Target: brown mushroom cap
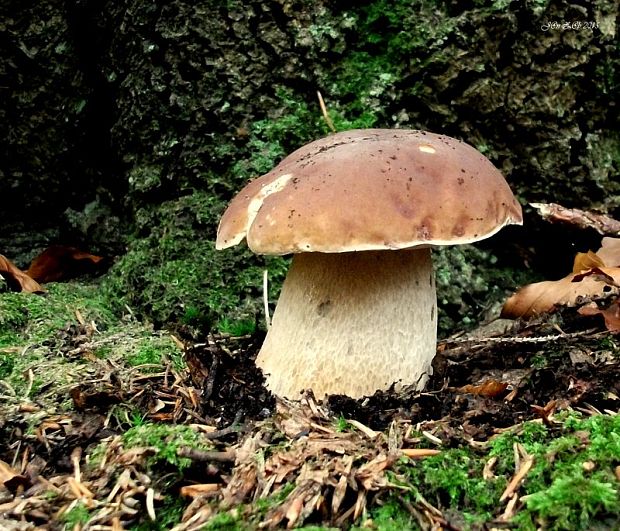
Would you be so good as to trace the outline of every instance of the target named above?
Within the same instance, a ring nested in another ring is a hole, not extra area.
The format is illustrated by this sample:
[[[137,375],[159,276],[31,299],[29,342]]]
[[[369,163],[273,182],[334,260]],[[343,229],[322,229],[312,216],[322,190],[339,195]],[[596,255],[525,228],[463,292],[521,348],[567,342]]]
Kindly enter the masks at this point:
[[[423,131],[368,129],[341,132],[311,143],[292,153],[270,172],[251,182],[232,200],[220,223],[216,245],[219,250],[235,245],[245,237],[251,250],[263,254],[284,254],[300,252],[337,252],[409,248],[423,246],[469,243],[489,237],[506,225],[523,223],[521,208],[500,172],[474,148],[456,139]]]

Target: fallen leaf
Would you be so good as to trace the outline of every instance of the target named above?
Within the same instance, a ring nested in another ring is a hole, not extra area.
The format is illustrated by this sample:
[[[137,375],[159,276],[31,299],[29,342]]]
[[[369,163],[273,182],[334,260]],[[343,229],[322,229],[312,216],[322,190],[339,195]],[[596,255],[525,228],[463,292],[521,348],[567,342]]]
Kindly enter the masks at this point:
[[[528,285],[520,289],[507,300],[501,312],[501,317],[514,319],[522,317],[527,318],[551,311],[560,305],[573,306],[585,298],[594,298],[609,294],[612,290],[619,291],[620,277],[620,239],[614,238],[603,238],[601,248],[595,253],[578,253],[573,264],[573,272],[567,276],[557,281],[544,281]]]
[[[586,316],[602,315],[607,329],[613,333],[620,333],[620,300],[615,300],[608,308],[602,309],[600,308],[593,302],[578,309],[578,314]]]
[[[580,282],[586,277],[593,277],[594,279],[614,287],[620,287],[620,285],[616,281],[614,277],[616,276],[614,272],[617,268],[605,268],[593,267],[585,271],[582,271],[572,277],[572,282]]]
[[[573,306],[582,298],[588,298],[600,296],[604,293],[603,288],[609,284],[592,276],[586,277],[580,282],[573,282],[573,275],[557,281],[546,281],[528,285],[521,289],[507,300],[501,312],[501,317],[514,319],[522,317],[527,318],[549,312],[562,305]],[[616,278],[620,280],[620,268],[614,268]],[[605,270],[609,272],[610,267]]]
[[[596,267],[604,267],[605,265],[604,261],[595,253],[591,251],[586,252],[588,253],[577,253],[574,260],[572,272],[576,274],[589,269]]]
[[[20,486],[27,487],[31,484],[29,480],[25,475],[21,474],[8,464],[5,462],[0,460],[0,482],[7,488],[12,491],[14,491]]]
[[[601,247],[596,253],[606,266],[611,267],[620,267],[620,238],[604,237],[601,242]]]
[[[0,254],[0,273],[5,279],[10,289],[17,291],[22,291],[32,293],[41,293],[45,291],[39,283],[18,268],[9,260],[4,256]]]
[[[466,385],[455,389],[459,392],[472,394],[491,398],[495,398],[501,394],[507,389],[508,385],[507,383],[501,382],[494,380],[488,380],[478,385]]]
[[[54,245],[45,250],[33,260],[27,272],[30,277],[42,283],[53,282],[70,278],[94,271],[103,258],[98,256],[83,252],[73,247],[58,245]]]

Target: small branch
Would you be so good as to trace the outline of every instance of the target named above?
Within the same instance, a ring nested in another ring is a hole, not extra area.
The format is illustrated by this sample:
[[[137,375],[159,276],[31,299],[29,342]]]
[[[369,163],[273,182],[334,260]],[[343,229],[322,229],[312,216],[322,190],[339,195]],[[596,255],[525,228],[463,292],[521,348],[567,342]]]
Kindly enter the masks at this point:
[[[317,91],[317,95],[319,100],[320,107],[324,118],[329,128],[332,132],[332,133],[336,133],[336,129],[332,120],[328,113],[327,109],[320,91]]]
[[[242,432],[245,428],[245,425],[240,424],[240,421],[243,415],[241,411],[238,411],[231,425],[216,431],[205,433],[205,437],[208,439],[217,439],[228,435],[232,433]]]
[[[518,470],[508,485],[503,493],[500,498],[500,503],[512,497],[524,479],[534,463],[534,456],[528,455],[522,463]]]
[[[189,447],[182,447],[177,450],[177,456],[188,458],[193,461],[204,462],[234,462],[236,458],[236,451],[205,451]]]
[[[582,229],[591,228],[603,235],[614,236],[620,236],[620,221],[614,219],[604,214],[599,214],[578,209],[570,209],[554,203],[531,203],[529,204],[537,210],[543,219],[552,223],[562,223],[572,225]]]

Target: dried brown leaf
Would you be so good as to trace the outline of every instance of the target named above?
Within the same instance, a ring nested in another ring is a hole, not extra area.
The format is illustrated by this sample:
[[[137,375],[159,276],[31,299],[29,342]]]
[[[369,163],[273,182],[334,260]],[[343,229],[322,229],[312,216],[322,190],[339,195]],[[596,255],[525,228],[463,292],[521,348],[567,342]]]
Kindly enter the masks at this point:
[[[558,305],[574,306],[580,300],[586,298],[595,298],[609,293],[609,286],[617,290],[620,283],[620,261],[620,239],[614,238],[603,238],[601,247],[597,252],[579,253],[575,258],[572,273],[560,280],[539,282],[525,286],[512,295],[505,303],[500,317],[512,319],[523,317],[527,318],[554,310]]]
[[[495,380],[487,380],[479,385],[466,385],[456,389],[458,392],[472,394],[492,398],[494,398],[502,394],[508,388],[508,383],[502,382]]]
[[[15,491],[20,486],[26,488],[30,486],[30,482],[28,478],[20,473],[8,464],[5,462],[0,460],[0,481],[8,490]]]
[[[599,268],[591,274],[580,273],[579,276],[572,274],[562,279],[555,281],[546,281],[528,285],[520,289],[506,301],[501,313],[501,318],[509,318],[530,317],[554,310],[558,306],[564,305],[573,306],[581,299],[598,297],[606,293],[606,286],[610,285],[610,279],[617,284],[620,283],[620,268]],[[574,281],[576,276],[578,280]]]
[[[14,291],[22,291],[32,293],[41,293],[45,291],[39,283],[18,268],[8,259],[4,256],[0,254],[0,273],[5,279],[10,289]]]
[[[54,245],[49,247],[33,260],[27,272],[30,277],[42,283],[58,281],[70,278],[94,271],[96,267],[104,258],[81,251],[76,248],[58,245]]]
[[[620,287],[620,285],[614,277],[618,276],[615,270],[620,270],[620,268],[604,268],[594,267],[592,268],[581,272],[573,276],[572,282],[581,282],[584,278],[591,277],[605,284],[616,287]]]
[[[601,247],[596,253],[607,267],[620,267],[620,238],[604,237],[601,242]]]
[[[604,267],[605,264],[601,258],[597,254],[592,251],[588,251],[587,253],[577,253],[574,260],[572,272],[576,274],[590,269],[596,267]]]
[[[578,313],[585,316],[602,315],[607,329],[613,333],[620,333],[620,300],[615,300],[608,308],[602,309],[600,308],[593,302],[578,309]]]

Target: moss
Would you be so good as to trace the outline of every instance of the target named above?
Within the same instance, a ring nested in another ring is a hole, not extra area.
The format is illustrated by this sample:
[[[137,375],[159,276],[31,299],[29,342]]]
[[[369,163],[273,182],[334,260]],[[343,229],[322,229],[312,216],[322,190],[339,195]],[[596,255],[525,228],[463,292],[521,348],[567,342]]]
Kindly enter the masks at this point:
[[[441,509],[449,512],[467,528],[471,525],[483,525],[498,516],[498,499],[515,472],[514,445],[519,444],[535,461],[519,490],[524,504],[511,522],[520,529],[533,530],[542,527],[553,530],[590,528],[592,522],[608,522],[612,527],[620,522],[620,492],[614,470],[620,462],[620,417],[612,415],[599,415],[583,419],[575,414],[566,416],[560,425],[548,428],[539,423],[526,422],[518,432],[501,435],[490,442],[488,453],[467,448],[446,450],[440,455],[415,463],[404,461],[397,466],[394,480],[411,489],[409,500],[414,503],[418,492],[431,503]],[[492,479],[483,479],[482,471],[489,458],[497,459]],[[403,501],[394,496],[389,499],[388,506],[398,505]]]
[[[326,135],[329,131],[327,126],[322,118],[317,104],[313,107],[290,90],[282,87],[275,89],[279,104],[276,111],[269,117],[252,122],[249,126],[248,136],[246,146],[246,157],[235,162],[232,167],[232,174],[244,181],[256,177],[269,171],[292,150],[318,137]]]
[[[335,424],[335,430],[338,432],[344,432],[349,430],[353,428],[351,424],[346,420],[346,418],[341,415],[342,416],[339,416]]]
[[[220,208],[214,208],[214,199],[204,193],[196,192],[178,200],[165,203],[149,212],[143,211],[140,225],[146,233],[134,241],[128,253],[113,267],[103,284],[103,290],[111,304],[120,312],[126,305],[139,313],[146,314],[158,325],[180,321],[207,329],[224,317],[233,321],[247,320],[254,321],[260,309],[264,268],[270,271],[272,300],[277,297],[277,287],[286,272],[287,264],[285,259],[253,256],[244,246],[218,253],[215,249],[213,228]]]
[[[102,298],[96,284],[80,284],[76,282],[54,283],[46,285],[47,293],[43,296],[24,293],[0,293],[0,375],[17,395],[24,393],[27,388],[32,399],[48,381],[66,382],[73,377],[67,373],[65,365],[69,362],[56,351],[56,346],[63,341],[60,336],[66,328],[77,321],[76,311],[88,322],[95,322],[101,332],[104,332],[115,324],[117,319]]]
[[[144,337],[128,345],[123,345],[123,357],[126,363],[131,366],[154,365],[153,370],[158,371],[167,361],[171,361],[174,368],[178,370],[186,367],[180,350],[177,344],[166,334],[150,332],[145,331]]]
[[[156,521],[144,520],[128,528],[131,531],[168,531],[181,522],[183,512],[185,508],[185,504],[183,500],[177,496],[165,495],[162,502],[156,506],[156,511],[157,517]]]
[[[226,318],[218,320],[217,328],[221,333],[229,335],[233,337],[239,337],[252,334],[256,331],[256,321],[244,320],[232,321]]]
[[[60,329],[68,323],[76,320],[76,310],[87,320],[94,320],[100,327],[104,328],[116,321],[116,317],[109,308],[104,298],[100,296],[99,289],[96,284],[86,284],[74,282],[67,283],[52,283],[46,285],[47,293],[43,296],[24,293],[0,293],[0,345],[15,346],[29,344],[45,340],[54,332]]]
[[[88,521],[91,515],[90,511],[82,502],[78,502],[72,509],[66,512],[61,515],[61,519],[64,523],[66,529],[72,529],[79,528]]]
[[[584,419],[574,416],[567,417],[559,433],[554,433],[542,426],[526,432],[521,436],[507,435],[494,442],[491,454],[500,458],[500,467],[514,471],[514,462],[511,454],[506,452],[511,443],[521,442],[527,452],[534,456],[534,464],[522,488],[526,496],[526,509],[517,515],[515,522],[524,529],[537,529],[542,521],[546,529],[584,529],[590,527],[590,522],[610,520],[620,523],[620,493],[614,471],[620,460],[620,417],[607,415],[601,415]]]
[[[191,465],[191,459],[177,456],[178,449],[184,447],[203,449],[208,449],[213,446],[197,432],[187,426],[149,423],[144,423],[129,429],[121,436],[125,448],[154,448],[155,454],[147,458],[146,465],[150,467],[162,464],[167,464],[180,472]]]
[[[452,449],[439,455],[421,461],[419,465],[407,470],[407,481],[412,485],[433,505],[461,511],[463,516],[474,516],[479,519],[486,520],[490,519],[502,491],[505,487],[507,482],[505,478],[499,478],[489,481],[482,478],[482,472],[485,461],[469,449]]]
[[[237,511],[230,511],[225,513],[220,513],[216,515],[205,524],[203,528],[204,531],[250,531],[251,527],[247,523],[243,522]]]
[[[0,377],[3,381],[3,393],[16,398],[25,396],[47,406],[51,410],[72,408],[72,402],[65,389],[80,382],[85,371],[91,370],[93,362],[90,352],[100,359],[111,359],[119,369],[146,364],[153,364],[152,370],[159,370],[169,361],[177,370],[185,368],[182,353],[167,333],[154,331],[147,326],[130,319],[121,320],[108,306],[98,283],[86,284],[69,282],[47,284],[47,293],[43,296],[21,293],[0,293]],[[84,327],[79,323],[78,316],[89,324]],[[151,367],[140,367],[144,372]],[[93,322],[97,330],[90,327]]]
[[[288,496],[296,487],[295,483],[289,482],[290,483],[285,483],[268,497],[258,499],[255,504],[255,509],[260,517],[264,516],[269,510],[284,502]]]
[[[402,505],[396,497],[392,497],[377,508],[371,509],[369,513],[370,529],[375,529],[379,531],[395,531],[408,530],[415,531],[421,529],[407,510]],[[355,526],[350,529],[353,531],[362,531],[369,528],[366,525],[362,526]]]

